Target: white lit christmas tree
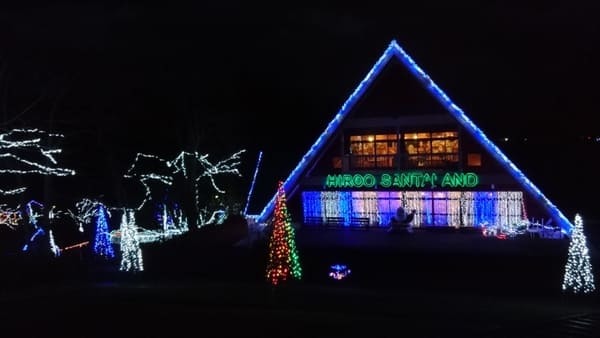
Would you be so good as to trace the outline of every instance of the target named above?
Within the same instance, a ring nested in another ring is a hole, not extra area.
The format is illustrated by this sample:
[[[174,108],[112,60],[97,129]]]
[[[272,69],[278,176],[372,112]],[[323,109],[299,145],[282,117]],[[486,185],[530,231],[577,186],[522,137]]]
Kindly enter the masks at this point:
[[[124,211],[121,222],[120,229],[121,234],[120,247],[122,257],[120,267],[120,271],[130,271],[134,272],[139,271],[143,271],[143,264],[142,253],[139,242],[137,238],[137,231],[135,221],[134,212],[130,210]]]
[[[571,238],[569,248],[568,255],[562,287],[563,291],[577,294],[582,293],[588,294],[595,290],[594,279],[586,237],[583,231],[583,222],[580,215],[576,214]]]

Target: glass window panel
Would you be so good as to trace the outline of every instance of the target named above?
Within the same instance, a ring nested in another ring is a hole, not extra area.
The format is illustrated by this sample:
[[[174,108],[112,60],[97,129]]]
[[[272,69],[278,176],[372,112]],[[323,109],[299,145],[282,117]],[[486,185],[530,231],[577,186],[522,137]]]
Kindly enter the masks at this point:
[[[376,148],[377,154],[379,154],[383,155],[388,153],[388,148],[387,143],[389,142],[377,142],[376,144]]]
[[[452,140],[447,140],[446,143],[446,152],[449,153],[456,153],[458,152],[458,148],[459,142],[458,144],[458,139],[454,139]]]
[[[421,154],[426,153],[430,153],[431,151],[431,145],[429,141],[419,141],[418,143],[417,152]]]
[[[361,154],[369,154],[367,155],[375,154],[375,150],[374,143],[368,142],[370,143],[363,143],[362,146]]]
[[[397,154],[397,146],[398,146],[397,142],[393,141],[395,142],[388,142],[387,145],[388,150],[388,154]]]
[[[407,140],[410,139],[416,140],[421,139],[429,139],[430,137],[430,133],[426,133],[420,132],[422,133],[408,133],[404,134],[404,138]]]
[[[446,151],[445,143],[447,143],[443,140],[433,140],[432,143],[432,152],[435,153],[445,153]]]
[[[481,166],[481,154],[477,153],[469,153],[467,156],[467,165],[470,166]]]
[[[418,141],[407,141],[405,142],[406,148],[406,152],[411,155],[413,154],[417,154],[418,152],[417,148],[418,146]]]
[[[454,131],[446,131],[442,132],[436,132],[432,133],[432,138],[454,138],[458,137],[458,132]]]

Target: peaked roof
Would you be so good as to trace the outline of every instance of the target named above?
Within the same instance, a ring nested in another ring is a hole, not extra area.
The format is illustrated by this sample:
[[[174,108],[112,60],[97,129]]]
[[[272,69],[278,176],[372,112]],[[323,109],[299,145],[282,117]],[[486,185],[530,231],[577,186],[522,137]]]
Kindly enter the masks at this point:
[[[359,85],[344,103],[336,115],[316,141],[284,182],[283,187],[287,194],[296,186],[301,174],[314,159],[318,153],[333,136],[336,130],[352,109],[388,63],[395,56],[410,72],[459,122],[514,178],[518,182],[544,207],[553,219],[561,228],[570,233],[572,224],[556,206],[549,200],[545,196],[488,137],[469,119],[462,109],[455,104],[450,99],[393,39],[388,47]],[[258,222],[264,222],[273,211],[277,194],[276,192],[258,216]]]

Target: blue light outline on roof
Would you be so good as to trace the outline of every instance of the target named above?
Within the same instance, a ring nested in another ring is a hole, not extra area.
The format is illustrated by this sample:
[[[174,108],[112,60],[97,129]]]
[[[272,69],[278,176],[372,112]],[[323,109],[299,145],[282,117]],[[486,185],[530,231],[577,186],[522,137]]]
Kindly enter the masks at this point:
[[[396,56],[425,87],[461,124],[494,157],[531,195],[539,201],[542,205],[559,224],[561,228],[570,234],[573,225],[564,215],[514,164],[466,115],[463,110],[456,105],[452,101],[414,61],[398,44],[395,40],[392,40],[387,49],[354,91],[342,106],[334,118],[284,182],[283,189],[288,193],[308,164],[312,162],[315,156],[333,135],[335,131],[360,98],[387,64],[392,56]],[[276,192],[257,218],[259,222],[264,222],[273,211],[277,194]]]

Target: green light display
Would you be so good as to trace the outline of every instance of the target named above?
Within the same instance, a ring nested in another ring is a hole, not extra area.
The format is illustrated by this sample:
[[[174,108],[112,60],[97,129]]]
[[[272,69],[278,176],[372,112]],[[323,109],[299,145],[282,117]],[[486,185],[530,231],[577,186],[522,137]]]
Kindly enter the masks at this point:
[[[374,188],[378,187],[387,188],[434,188],[438,187],[445,188],[451,188],[464,187],[471,188],[479,185],[479,178],[475,173],[449,172],[443,174],[424,172],[402,172],[398,173],[385,173],[378,176],[369,173],[365,174],[349,174],[327,175],[325,183],[325,188]]]

